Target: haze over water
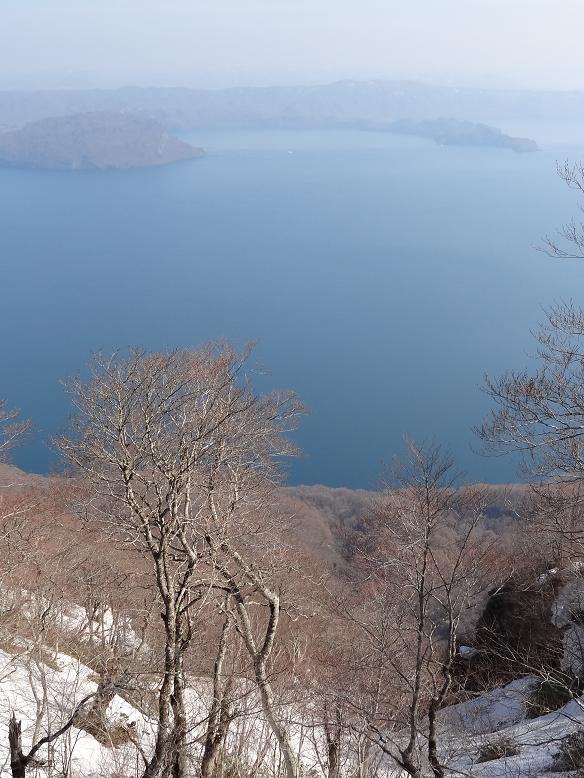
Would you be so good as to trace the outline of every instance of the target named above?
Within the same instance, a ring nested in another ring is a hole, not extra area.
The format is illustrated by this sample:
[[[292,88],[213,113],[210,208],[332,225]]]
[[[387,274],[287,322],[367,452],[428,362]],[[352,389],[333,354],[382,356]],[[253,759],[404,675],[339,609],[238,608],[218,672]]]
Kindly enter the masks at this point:
[[[3,293],[0,314],[3,360],[2,393],[36,422],[36,435],[15,457],[24,469],[42,472],[51,467],[51,453],[44,440],[62,426],[69,408],[58,380],[81,369],[91,351],[139,344],[152,348],[195,345],[210,339],[226,338],[240,345],[253,338],[259,342],[252,363],[271,369],[258,385],[295,388],[312,411],[296,436],[306,455],[291,465],[291,482],[371,487],[383,463],[400,450],[403,433],[448,444],[470,480],[510,481],[517,477],[510,459],[484,459],[471,452],[473,424],[480,423],[489,403],[480,390],[483,373],[523,367],[534,348],[529,332],[542,318],[541,306],[568,297],[580,302],[584,279],[584,265],[548,259],[532,247],[576,213],[577,198],[555,176],[555,160],[584,157],[584,146],[562,147],[549,142],[541,153],[521,155],[498,149],[441,148],[430,142],[366,132],[270,132],[199,133],[190,139],[209,150],[205,160],[158,169],[126,172],[56,173],[0,170],[0,249]]]

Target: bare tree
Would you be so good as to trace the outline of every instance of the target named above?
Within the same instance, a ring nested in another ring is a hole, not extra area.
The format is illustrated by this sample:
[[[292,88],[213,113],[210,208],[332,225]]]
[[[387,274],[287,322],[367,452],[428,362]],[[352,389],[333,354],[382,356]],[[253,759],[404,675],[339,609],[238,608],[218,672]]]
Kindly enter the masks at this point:
[[[282,595],[277,573],[281,566],[278,556],[284,551],[275,527],[269,528],[269,532],[255,528],[247,538],[240,530],[236,533],[222,531],[219,542],[211,540],[216,566],[224,581],[231,605],[229,613],[249,655],[264,714],[278,742],[287,778],[296,778],[298,771],[298,764],[287,728],[276,712],[277,705],[270,671],[273,651],[282,616]],[[213,512],[218,523],[223,512],[218,510],[213,496]],[[236,478],[232,486],[235,501],[239,487]],[[256,516],[261,519],[263,514],[255,507]],[[258,547],[261,543],[263,547],[260,553]]]
[[[212,697],[207,724],[200,770],[201,778],[213,778],[216,769],[218,757],[225,743],[229,726],[234,715],[232,694],[235,681],[234,675],[226,672],[225,665],[233,632],[233,623],[230,615],[226,612],[222,625],[213,667],[213,674]]]
[[[94,697],[96,693],[91,693],[83,698],[75,708],[71,715],[56,731],[41,738],[35,742],[25,755],[23,751],[22,741],[21,722],[12,714],[9,724],[9,730],[8,735],[9,739],[11,771],[13,778],[25,778],[27,769],[30,765],[37,766],[44,763],[38,759],[36,755],[43,747],[57,740],[71,729],[75,724],[85,705]]]
[[[542,478],[561,477],[563,481],[581,482],[584,474],[584,312],[569,304],[561,304],[550,310],[545,323],[538,334],[538,348],[539,365],[535,371],[511,372],[497,379],[486,378],[486,390],[496,405],[490,418],[477,430],[489,451],[502,452],[522,451],[526,468],[532,474]]]
[[[556,236],[545,237],[543,249],[550,256],[563,259],[584,259],[584,222],[573,219],[560,228]],[[557,172],[559,176],[569,188],[584,195],[584,166],[583,162],[573,163],[566,161],[557,165]],[[579,211],[584,214],[584,208],[580,205]]]
[[[563,480],[581,482],[584,474],[583,440],[584,428],[584,310],[569,301],[551,307],[537,333],[537,367],[534,371],[510,372],[499,378],[487,378],[485,387],[495,406],[490,418],[477,430],[488,450],[498,452],[522,451],[528,472],[546,478],[559,475]],[[559,228],[557,235],[546,237],[542,250],[550,256],[562,259],[584,259],[584,221],[573,220]],[[584,164],[566,162],[557,166],[558,175],[572,189],[584,195]]]
[[[462,617],[484,590],[487,582],[481,572],[481,560],[484,552],[475,540],[475,533],[484,505],[484,494],[478,489],[457,490],[451,459],[434,446],[421,448],[410,442],[407,461],[396,464],[390,485],[379,498],[370,522],[369,532],[360,549],[361,569],[365,575],[358,594],[361,604],[346,611],[361,633],[363,670],[369,677],[370,693],[377,703],[364,711],[371,739],[403,770],[415,778],[423,776],[426,759],[435,778],[443,778],[447,770],[439,750],[437,714],[446,701],[452,684],[453,667],[457,653],[457,632]]]
[[[310,722],[308,736],[323,774],[330,778],[338,778],[345,773],[365,778],[370,775],[367,768],[367,750],[372,751],[373,747],[363,730],[363,711],[371,711],[375,706],[368,684],[362,684],[360,643],[362,636],[351,620],[346,617],[346,608],[350,613],[362,594],[359,589],[351,596],[352,584],[334,577],[321,576],[313,584],[313,599],[317,616],[306,622],[306,629],[309,634],[308,655],[303,664],[303,672],[300,679],[305,689],[303,704]]]
[[[10,450],[20,442],[25,434],[30,430],[30,422],[23,420],[19,420],[19,411],[14,409],[9,409],[4,400],[0,400],[0,462],[5,461]]]
[[[486,377],[485,389],[495,405],[490,416],[477,430],[484,444],[485,452],[497,454],[520,452],[525,473],[531,478],[533,491],[529,530],[537,533],[559,562],[567,554],[579,553],[584,536],[582,486],[584,479],[584,310],[570,301],[551,306],[536,334],[537,349],[534,370],[510,371],[498,378]],[[584,259],[584,221],[572,220],[561,227],[556,235],[545,239],[543,249],[549,256],[562,259]],[[584,165],[566,162],[558,166],[558,174],[567,185],[580,194],[584,194]]]
[[[73,380],[67,385],[77,412],[71,435],[58,441],[64,457],[84,475],[88,484],[87,511],[117,538],[151,561],[160,598],[165,637],[164,668],[158,699],[158,727],[154,752],[145,765],[144,778],[182,778],[188,774],[186,759],[187,725],[184,698],[184,659],[193,637],[195,618],[216,597],[229,597],[229,610],[251,657],[265,712],[284,751],[288,741],[275,716],[268,667],[280,616],[280,600],[264,571],[244,549],[270,536],[269,513],[265,509],[271,485],[278,476],[278,460],[294,450],[281,434],[294,425],[301,408],[293,393],[257,395],[243,373],[247,354],[239,355],[228,346],[214,345],[197,350],[150,354],[135,349],[129,356],[95,357],[89,381]],[[252,615],[258,596],[268,612],[266,623]]]

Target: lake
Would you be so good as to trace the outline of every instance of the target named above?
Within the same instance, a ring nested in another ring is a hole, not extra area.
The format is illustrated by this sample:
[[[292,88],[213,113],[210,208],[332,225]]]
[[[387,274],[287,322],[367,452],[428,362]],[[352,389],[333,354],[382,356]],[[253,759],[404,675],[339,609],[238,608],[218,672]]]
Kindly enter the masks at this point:
[[[195,345],[210,339],[226,338],[240,345],[257,340],[254,363],[271,371],[258,385],[295,388],[311,410],[296,437],[305,452],[290,468],[291,482],[367,488],[376,482],[382,464],[401,450],[404,433],[449,445],[469,479],[502,482],[516,479],[513,461],[479,457],[472,430],[489,408],[481,388],[483,374],[527,365],[533,344],[530,332],[542,318],[542,305],[566,298],[583,301],[584,264],[551,260],[533,248],[541,238],[577,213],[577,198],[555,177],[555,159],[584,157],[584,143],[562,146],[552,139],[541,153],[522,155],[499,149],[444,148],[421,140],[363,132],[289,132],[199,133],[191,139],[209,151],[205,160],[158,169],[124,172],[56,173],[0,170],[1,356],[0,395],[35,421],[35,436],[14,456],[18,466],[44,473],[55,461],[46,440],[64,425],[69,410],[59,380],[83,368],[91,351],[138,344],[151,348]]]

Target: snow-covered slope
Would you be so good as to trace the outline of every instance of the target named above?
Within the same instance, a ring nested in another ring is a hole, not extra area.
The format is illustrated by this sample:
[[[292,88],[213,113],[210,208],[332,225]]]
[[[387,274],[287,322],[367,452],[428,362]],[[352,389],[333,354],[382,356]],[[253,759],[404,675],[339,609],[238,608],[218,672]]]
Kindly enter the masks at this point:
[[[532,719],[525,719],[525,702],[529,693],[537,685],[537,679],[531,676],[511,683],[503,689],[497,689],[481,697],[445,710],[442,719],[444,756],[448,755],[448,763],[453,775],[466,775],[478,778],[500,778],[514,776],[540,776],[552,771],[554,767],[554,758],[560,749],[562,742],[568,735],[582,730],[584,726],[584,699],[580,698],[569,703],[557,711]],[[487,755],[496,753],[499,749],[517,753],[486,761],[479,761]]]
[[[10,775],[9,755],[7,738],[8,722],[12,713],[22,722],[23,744],[25,752],[30,748],[31,742],[46,733],[48,728],[54,731],[65,722],[84,697],[96,691],[97,687],[95,676],[89,668],[68,656],[60,653],[47,655],[44,662],[37,661],[25,650],[13,654],[0,650],[0,775]],[[80,778],[101,778],[121,771],[135,760],[135,749],[130,743],[117,747],[102,745],[90,734],[73,726],[67,733],[52,744],[50,751],[45,747],[38,756],[45,761],[50,760],[53,773],[65,775],[68,767],[73,775]],[[145,740],[151,736],[152,726],[140,713],[117,695],[108,707],[108,720],[112,726],[126,727],[137,732]],[[35,731],[36,721],[39,728]]]
[[[528,718],[528,700],[542,680],[531,674],[439,712],[440,756],[450,775],[483,778],[529,778],[551,774],[559,777],[557,755],[573,733],[584,732],[584,695],[569,702],[558,710],[535,718]],[[7,734],[11,713],[22,722],[24,752],[41,736],[60,727],[84,697],[96,691],[98,678],[90,668],[63,652],[15,636],[11,639],[0,642],[0,776],[10,776]],[[153,744],[155,722],[117,695],[107,708],[108,729],[127,735],[107,743],[107,737],[97,740],[80,726],[74,726],[39,755],[51,768],[37,774],[69,775],[73,778],[109,778],[140,775],[143,767],[132,740],[138,739],[146,753]],[[252,767],[261,753],[266,774],[278,774],[278,753],[251,686],[238,701],[243,711],[233,722],[228,744],[234,750],[244,743],[247,751],[242,761]],[[553,622],[564,631],[564,668],[578,673],[582,667],[581,617],[584,612],[584,580],[576,574],[558,592],[552,611]],[[290,708],[280,714],[287,717],[295,748],[308,776],[324,776],[323,734],[311,725],[310,710]],[[188,692],[188,711],[194,741],[203,734],[210,693],[208,680],[192,678]],[[83,609],[70,604],[61,611],[59,629],[83,642],[92,639]],[[395,778],[403,774],[387,761],[380,766],[375,778]],[[107,641],[112,627],[107,612],[101,615],[101,638]],[[128,646],[138,645],[138,638],[129,626],[123,632]],[[22,593],[17,594],[21,615],[32,605],[23,604]],[[194,756],[198,758],[200,745],[194,744]]]

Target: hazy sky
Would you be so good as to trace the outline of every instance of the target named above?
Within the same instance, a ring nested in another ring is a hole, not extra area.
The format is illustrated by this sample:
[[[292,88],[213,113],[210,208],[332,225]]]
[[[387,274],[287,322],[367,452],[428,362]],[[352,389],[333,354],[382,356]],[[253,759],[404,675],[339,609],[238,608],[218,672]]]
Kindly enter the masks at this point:
[[[117,86],[129,83],[206,86],[320,82],[343,78],[411,78],[465,84],[543,86],[584,89],[584,0],[335,0],[0,0],[0,86]]]

